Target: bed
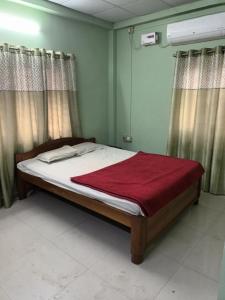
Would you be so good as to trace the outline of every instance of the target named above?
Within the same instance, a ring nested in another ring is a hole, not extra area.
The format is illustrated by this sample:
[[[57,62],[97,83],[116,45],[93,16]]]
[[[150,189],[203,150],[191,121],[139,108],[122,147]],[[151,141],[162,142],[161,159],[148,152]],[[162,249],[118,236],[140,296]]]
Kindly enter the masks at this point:
[[[60,161],[55,164],[45,164],[36,159],[36,156],[47,151],[59,148],[65,145],[69,145],[73,146],[81,143],[88,142],[95,143],[95,139],[73,138],[60,138],[62,139],[52,140],[34,148],[32,151],[16,154],[17,172],[17,186],[20,200],[26,198],[28,192],[35,187],[37,187],[57,195],[75,203],[76,204],[125,226],[130,229],[131,235],[131,261],[136,264],[140,264],[143,260],[148,246],[155,239],[172,224],[181,213],[189,206],[194,203],[197,204],[200,195],[201,177],[197,178],[193,183],[181,193],[174,198],[152,216],[146,216],[141,208],[138,204],[114,195],[110,195],[98,190],[94,190],[90,187],[76,184],[70,180],[71,176],[77,176],[94,171],[125,160],[133,157],[135,153],[117,148],[101,145],[94,151],[86,154],[80,157],[72,157],[68,160]],[[56,171],[58,167],[62,172]]]

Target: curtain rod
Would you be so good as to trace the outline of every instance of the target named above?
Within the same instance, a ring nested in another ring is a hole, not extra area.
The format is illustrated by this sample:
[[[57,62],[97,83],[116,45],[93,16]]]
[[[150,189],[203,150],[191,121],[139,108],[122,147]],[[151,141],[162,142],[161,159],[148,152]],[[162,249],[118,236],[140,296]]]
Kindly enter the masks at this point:
[[[70,59],[71,57],[75,58],[75,55],[73,54],[68,53],[66,54],[62,52],[58,51],[50,50],[41,49],[37,48],[27,48],[23,46],[16,46],[5,44],[4,45],[0,45],[0,50],[3,51],[3,50],[8,51],[12,50],[13,51],[23,51],[29,53],[42,52],[42,51],[46,53],[46,54],[50,56],[53,55],[55,59],[56,58],[58,59],[63,57],[65,59]]]
[[[187,51],[177,51],[181,53],[181,56],[188,56],[190,51],[194,54],[192,55],[198,55],[202,53],[202,50],[191,50]],[[207,54],[214,53],[217,51],[218,47],[215,48],[204,48],[204,50],[205,50]],[[221,51],[225,52],[225,46],[219,46],[219,47],[221,50]],[[174,52],[173,57],[177,57],[177,53],[175,53]]]

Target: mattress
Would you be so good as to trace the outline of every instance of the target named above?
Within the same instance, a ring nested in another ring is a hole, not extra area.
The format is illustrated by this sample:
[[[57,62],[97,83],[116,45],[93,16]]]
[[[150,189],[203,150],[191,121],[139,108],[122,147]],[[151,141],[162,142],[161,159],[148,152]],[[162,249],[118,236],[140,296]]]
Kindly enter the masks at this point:
[[[28,159],[17,164],[18,169],[31,175],[36,176],[47,182],[74,192],[102,202],[106,204],[131,214],[134,215],[144,215],[139,205],[128,200],[115,197],[82,185],[71,182],[70,177],[83,175],[100,169],[122,161],[134,156],[137,152],[133,152],[102,145],[98,149],[80,156],[76,156],[71,158],[49,164],[41,161],[36,158]]]

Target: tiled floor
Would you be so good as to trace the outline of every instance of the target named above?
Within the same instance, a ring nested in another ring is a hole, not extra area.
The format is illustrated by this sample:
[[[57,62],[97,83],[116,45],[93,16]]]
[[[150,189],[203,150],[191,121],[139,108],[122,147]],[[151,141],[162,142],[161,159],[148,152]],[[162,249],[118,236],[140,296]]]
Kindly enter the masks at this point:
[[[156,242],[143,264],[136,266],[130,262],[129,251],[129,233],[115,226],[75,208],[44,192],[36,192],[24,201],[17,201],[11,209],[0,209],[0,300],[129,300],[216,300],[217,295],[220,266],[225,239],[225,197],[202,194],[200,204],[189,209],[169,232]]]

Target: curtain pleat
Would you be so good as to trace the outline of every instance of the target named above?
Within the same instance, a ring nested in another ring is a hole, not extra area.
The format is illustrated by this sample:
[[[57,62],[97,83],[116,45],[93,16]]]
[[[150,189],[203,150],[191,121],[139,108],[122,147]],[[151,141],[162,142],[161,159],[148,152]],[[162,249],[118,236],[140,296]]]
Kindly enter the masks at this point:
[[[9,207],[12,203],[15,186],[15,180],[14,176],[15,164],[14,157],[16,152],[23,152],[31,150],[35,146],[44,142],[49,139],[53,139],[70,136],[75,136],[80,134],[80,126],[77,107],[74,56],[65,59],[63,52],[58,59],[53,51],[50,56],[46,54],[46,51],[37,49],[33,52],[27,52],[25,48],[21,47],[18,51],[9,51],[9,47],[5,45],[3,50],[0,50],[0,206]]]
[[[168,154],[179,157],[191,159],[199,161],[204,167],[206,172],[203,178],[202,186],[204,191],[211,192],[217,194],[225,194],[225,131],[224,127],[225,113],[225,57],[220,46],[214,52],[210,52],[206,49],[202,49],[201,54],[197,55],[191,51],[184,57],[181,52],[177,55],[171,113],[171,118],[168,145]]]

